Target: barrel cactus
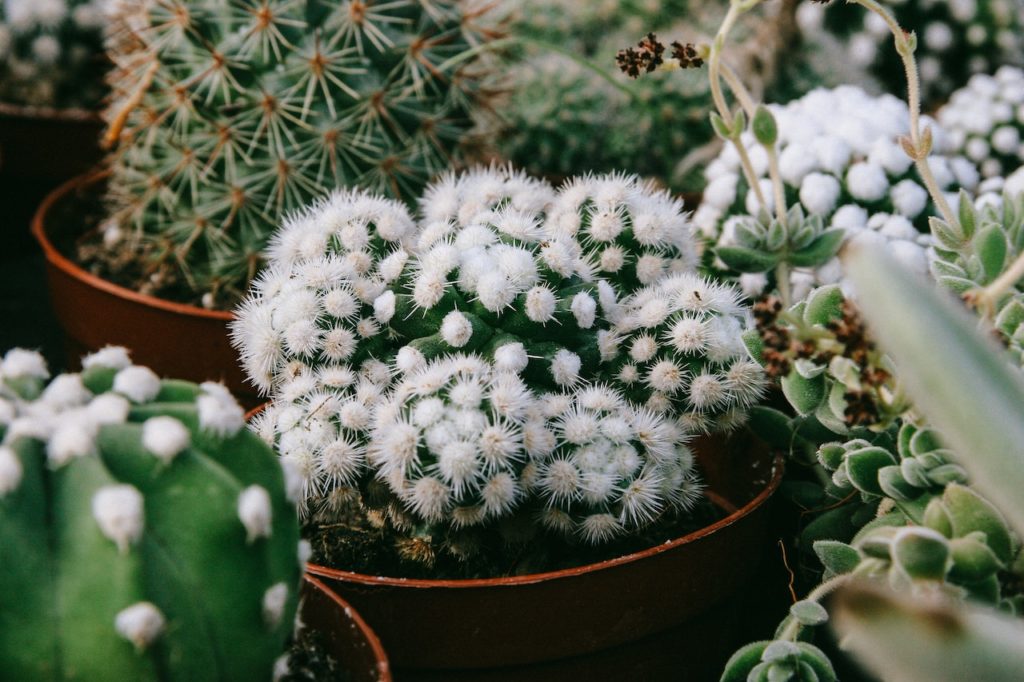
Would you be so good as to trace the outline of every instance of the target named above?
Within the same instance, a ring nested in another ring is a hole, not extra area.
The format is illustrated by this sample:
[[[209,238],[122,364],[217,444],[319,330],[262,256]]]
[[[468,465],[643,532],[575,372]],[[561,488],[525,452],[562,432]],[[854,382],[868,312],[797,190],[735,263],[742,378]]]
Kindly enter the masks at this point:
[[[1005,65],[992,75],[980,74],[973,76],[964,87],[953,93],[948,104],[938,112],[938,121],[949,133],[953,145],[978,166],[984,178],[1006,175],[1024,164],[1024,69]]]
[[[11,104],[65,108],[92,108],[98,104],[103,94],[103,74],[105,66],[102,50],[103,0],[8,0],[0,5],[0,102]]]
[[[84,359],[82,374],[63,374],[50,380],[40,355],[16,349],[7,353],[0,367],[0,656],[10,679],[267,680],[293,626],[300,572],[298,529],[293,504],[286,499],[284,474],[273,453],[244,427],[243,411],[222,385],[160,380],[150,369],[132,365],[124,349],[110,347]]]
[[[417,196],[427,180],[460,158],[485,96],[481,44],[496,36],[483,8],[455,0],[437,2],[357,0],[342,2],[271,0],[230,5],[218,0],[173,0],[155,3],[124,4],[114,23],[108,49],[116,67],[109,79],[114,95],[106,114],[109,125],[106,141],[113,145],[109,186],[110,219],[104,229],[108,248],[94,264],[119,279],[131,278],[141,262],[145,276],[139,284],[146,291],[222,307],[239,299],[262,264],[262,253],[280,215],[297,210],[330,188],[358,186],[406,200]]]

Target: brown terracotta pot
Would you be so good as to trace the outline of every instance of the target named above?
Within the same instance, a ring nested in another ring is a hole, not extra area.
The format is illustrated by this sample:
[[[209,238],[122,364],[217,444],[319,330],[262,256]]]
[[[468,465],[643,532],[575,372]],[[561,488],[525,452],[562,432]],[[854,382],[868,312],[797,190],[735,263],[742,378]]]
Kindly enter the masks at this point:
[[[98,115],[89,111],[16,106],[0,102],[0,203],[4,208],[0,218],[0,232],[8,249],[28,247],[27,229],[36,208],[49,191],[61,183],[95,166],[102,159],[98,141],[103,126]]]
[[[710,497],[728,516],[696,532],[639,553],[591,565],[543,574],[479,580],[416,580],[363,575],[311,564],[306,569],[355,606],[378,632],[401,679],[555,680],[590,675],[587,679],[709,679],[717,676],[733,645],[728,635],[743,601],[737,596],[755,573],[769,538],[767,502],[781,481],[782,463],[747,435],[724,441],[700,440],[695,447]]]
[[[246,382],[235,351],[229,343],[228,326],[232,318],[230,312],[209,310],[140,294],[90,274],[71,261],[56,245],[71,244],[83,226],[73,219],[58,220],[54,214],[74,214],[75,202],[100,190],[103,176],[95,174],[76,178],[62,185],[45,199],[32,221],[32,233],[41,245],[46,259],[48,283],[54,312],[65,334],[69,362],[74,363],[83,354],[110,344],[128,347],[136,363],[148,366],[161,375],[196,381],[222,381],[249,407],[260,402],[253,387]]]
[[[324,644],[328,652],[340,665],[348,682],[391,682],[392,678],[386,653],[379,639],[373,631],[353,608],[316,578],[306,575],[302,585],[300,619],[303,626],[316,630],[324,635]]]

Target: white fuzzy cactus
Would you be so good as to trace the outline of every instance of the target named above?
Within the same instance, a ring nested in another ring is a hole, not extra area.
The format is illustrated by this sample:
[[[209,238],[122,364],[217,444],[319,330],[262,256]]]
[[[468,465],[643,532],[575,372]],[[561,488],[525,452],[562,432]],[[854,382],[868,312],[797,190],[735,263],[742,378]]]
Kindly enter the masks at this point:
[[[581,176],[571,179],[560,188],[547,220],[546,231],[551,237],[575,239],[581,244],[583,256],[597,275],[614,281],[620,290],[631,291],[636,288],[653,283],[668,274],[694,270],[698,259],[697,249],[691,226],[681,201],[635,176],[619,174]]]
[[[716,283],[693,274],[679,274],[639,291],[624,303],[625,313],[617,329],[622,350],[606,367],[605,374],[613,386],[621,387],[629,401],[658,413],[674,415],[685,434],[734,429],[744,421],[745,408],[757,402],[766,389],[766,380],[760,367],[748,357],[741,335],[751,324],[749,312],[739,301],[739,292],[731,286]]]
[[[928,268],[926,252],[931,243],[926,219],[935,213],[928,194],[913,168],[913,163],[896,141],[908,132],[908,112],[906,103],[893,96],[872,97],[857,87],[843,86],[831,90],[819,89],[783,106],[770,106],[777,122],[780,172],[789,201],[799,202],[806,214],[821,216],[825,227],[845,230],[845,241],[883,243],[909,268],[924,275]],[[705,171],[709,184],[693,219],[706,239],[718,246],[737,245],[736,223],[759,213],[761,206],[743,178],[735,148],[727,146]],[[949,134],[930,121],[935,143],[928,162],[939,184],[954,204],[959,187],[973,192],[979,181],[978,169],[967,159],[954,153]],[[790,279],[795,301],[802,299],[814,286],[841,282],[841,271],[835,258],[819,268],[794,268]],[[768,159],[765,151],[749,133],[743,138],[770,210],[773,206],[773,194],[768,175]],[[760,275],[745,275],[740,283],[747,296],[760,296],[767,281]]]
[[[667,509],[687,509],[698,499],[700,490],[696,477],[692,452],[684,444],[685,436],[680,426],[669,417],[631,404],[616,390],[601,384],[582,389],[573,394],[552,394],[540,399],[536,412],[539,418],[529,424],[528,429],[533,436],[543,433],[541,440],[546,446],[534,453],[525,473],[542,504],[538,515],[541,523],[551,530],[577,536],[589,543],[597,544],[646,526]]]
[[[535,398],[521,378],[513,372],[499,371],[480,356],[460,354],[436,360],[407,375],[396,387],[379,413],[366,456],[377,474],[412,513],[429,524],[447,523],[456,528],[476,525],[508,515],[523,499],[527,490],[521,476],[530,454],[523,425]]]
[[[378,336],[393,312],[379,296],[401,272],[408,257],[405,247],[415,238],[416,226],[402,204],[361,191],[338,192],[288,220],[272,240],[269,250],[270,265],[257,279],[248,298],[238,310],[231,334],[251,382],[267,395],[274,386],[293,378],[308,366],[323,368],[360,362],[371,351],[365,342]]]
[[[962,88],[953,93],[948,104],[938,112],[938,121],[947,130],[954,147],[979,166],[982,175],[987,178],[1006,175],[1024,163],[1024,70],[1005,65],[992,75],[977,74]]]

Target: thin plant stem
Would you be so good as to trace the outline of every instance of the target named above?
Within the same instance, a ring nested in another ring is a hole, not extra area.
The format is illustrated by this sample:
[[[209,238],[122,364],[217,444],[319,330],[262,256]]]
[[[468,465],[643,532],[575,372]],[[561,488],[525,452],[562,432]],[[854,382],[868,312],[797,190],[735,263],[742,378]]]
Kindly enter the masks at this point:
[[[906,48],[907,34],[896,20],[892,13],[875,0],[847,0],[847,2],[859,4],[878,15],[885,21],[893,35],[904,68],[908,86],[908,104],[910,115],[910,141],[915,153],[909,155],[914,161],[920,176],[944,220],[952,226],[958,226],[958,222],[952,209],[941,190],[927,160],[930,149],[930,130],[927,145],[923,144],[924,136],[921,131],[920,114],[920,84],[916,60],[911,51]]]

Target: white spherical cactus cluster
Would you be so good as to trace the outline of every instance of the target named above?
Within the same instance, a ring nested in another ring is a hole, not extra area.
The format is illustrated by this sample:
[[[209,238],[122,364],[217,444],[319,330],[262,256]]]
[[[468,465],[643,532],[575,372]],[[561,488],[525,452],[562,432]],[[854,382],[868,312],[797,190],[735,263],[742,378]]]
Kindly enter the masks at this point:
[[[542,448],[535,448],[524,476],[530,483],[541,503],[538,518],[545,527],[559,532],[573,534],[594,545],[646,526],[668,509],[687,509],[699,498],[700,489],[695,472],[693,455],[684,443],[685,435],[678,423],[668,417],[629,403],[620,392],[598,383],[571,394],[550,394],[541,398],[536,412],[543,421],[528,422],[527,429],[534,442],[544,443]]]
[[[0,6],[0,101],[24,105],[70,107],[92,107],[98,103],[103,91],[102,33],[106,0],[5,0]]]
[[[643,182],[636,176],[610,174],[584,176],[571,179],[560,190],[550,212],[547,232],[552,236],[573,238],[582,246],[583,256],[598,276],[611,279],[627,291],[653,283],[667,274],[694,270],[698,259],[697,250],[687,216],[682,212],[682,202],[668,193]]]
[[[383,325],[393,313],[379,297],[400,274],[408,258],[407,247],[415,236],[416,228],[403,204],[358,191],[336,193],[287,220],[273,238],[269,251],[270,266],[257,278],[249,295],[237,312],[231,335],[251,382],[265,395],[280,384],[316,371],[329,376],[339,366],[355,365],[381,349]]]
[[[24,650],[24,636],[38,637],[47,650],[56,652],[57,673],[92,679],[156,680],[169,664],[168,651],[198,660],[214,646],[247,680],[265,677],[288,635],[296,603],[300,564],[278,560],[295,553],[300,541],[294,507],[286,498],[285,477],[273,452],[246,430],[243,411],[222,384],[161,381],[150,369],[132,364],[124,348],[108,347],[83,359],[83,372],[50,377],[40,354],[14,348],[0,362],[0,533],[15,561],[0,562],[0,583],[5,584],[4,611],[19,622],[17,637],[0,628],[0,659],[15,679],[34,679],[39,667],[33,650]],[[199,632],[182,621],[178,600],[187,590],[198,598],[195,616],[215,624],[226,613],[253,613],[251,620],[236,619],[227,633],[216,627]],[[60,609],[51,602],[59,594]]]
[[[675,416],[684,433],[732,430],[745,421],[745,410],[762,396],[767,386],[761,367],[749,358],[741,336],[751,325],[748,309],[739,302],[739,293],[732,287],[713,282],[694,274],[679,274],[638,292],[626,302],[624,320],[618,325],[619,344],[624,351],[606,366],[605,373],[612,385],[621,387],[627,399],[656,413]]]
[[[479,356],[458,354],[429,363],[405,376],[379,411],[367,455],[377,474],[412,513],[427,523],[449,523],[456,528],[477,525],[506,516],[522,502],[527,492],[522,476],[524,467],[538,445],[524,433],[524,422],[535,398],[518,373],[500,370]]]
[[[962,88],[953,93],[948,104],[938,112],[938,121],[948,132],[952,145],[978,166],[985,178],[1006,175],[1024,163],[1024,69],[1004,65],[993,75],[977,74]]]
[[[909,112],[904,101],[889,95],[874,97],[855,87],[843,86],[833,89],[819,89],[785,105],[771,107],[779,128],[779,164],[788,202],[801,204],[806,214],[822,216],[826,228],[845,229],[847,241],[880,243],[908,267],[923,274],[927,271],[928,219],[935,209],[910,159],[899,145],[898,139],[908,133]],[[718,246],[734,246],[736,222],[746,215],[758,215],[761,206],[743,177],[738,154],[730,144],[706,170],[708,182],[702,204],[694,214],[694,221],[706,239]],[[938,182],[954,205],[960,188],[973,191],[979,183],[979,171],[967,158],[954,153],[949,134],[927,118],[922,123],[931,127],[935,140],[928,162]],[[841,270],[835,258],[818,269],[794,269],[792,287],[796,299],[815,286],[841,282]],[[768,155],[749,133],[743,138],[769,208],[773,208],[773,194],[768,174]],[[762,275],[744,275],[740,285],[749,296],[758,296],[767,282]]]

